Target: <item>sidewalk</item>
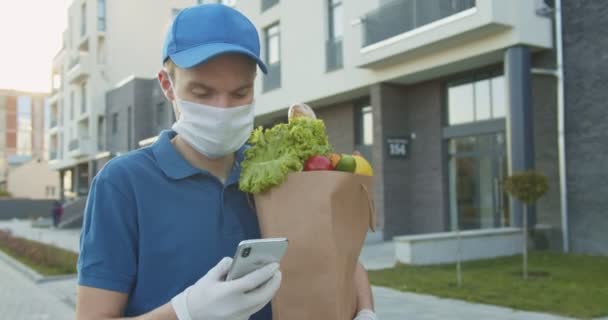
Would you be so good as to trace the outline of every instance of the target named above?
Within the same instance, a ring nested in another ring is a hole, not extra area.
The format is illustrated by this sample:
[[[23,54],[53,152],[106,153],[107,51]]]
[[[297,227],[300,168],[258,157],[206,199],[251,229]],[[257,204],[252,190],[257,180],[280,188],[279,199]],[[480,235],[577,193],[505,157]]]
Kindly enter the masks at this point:
[[[462,320],[480,319],[497,320],[566,320],[571,319],[542,313],[526,312],[495,306],[470,303],[458,300],[437,298],[433,296],[402,292],[382,287],[372,287],[378,316],[382,320],[445,320],[449,319]],[[0,310],[9,310],[10,319],[72,319],[74,315],[68,316],[75,306],[77,279],[72,279],[49,282],[37,285],[10,268],[0,261],[0,299]],[[25,221],[0,221],[0,229],[12,229],[15,235],[49,243],[78,252],[79,230],[34,229]],[[360,261],[367,269],[379,269],[391,267],[395,264],[394,247],[390,242],[371,241],[365,244]]]
[[[0,261],[0,318],[4,319],[27,320],[63,320],[74,319],[74,309],[63,302],[51,292],[44,290],[40,290],[40,287],[22,274],[6,264],[4,261]]]
[[[61,229],[35,228],[31,227],[31,222],[27,220],[6,220],[4,221],[0,221],[0,229],[10,229],[14,235],[20,237],[45,243],[54,245],[58,247],[78,253],[79,251],[79,244],[80,230],[70,229]]]

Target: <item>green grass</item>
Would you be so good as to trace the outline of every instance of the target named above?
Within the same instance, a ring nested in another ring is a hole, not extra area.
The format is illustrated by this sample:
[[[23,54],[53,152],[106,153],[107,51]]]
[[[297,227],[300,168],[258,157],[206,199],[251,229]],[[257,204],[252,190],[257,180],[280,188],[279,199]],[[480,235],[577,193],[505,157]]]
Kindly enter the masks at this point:
[[[24,264],[28,266],[43,276],[49,276],[73,274],[76,273],[76,265],[78,254],[50,245],[41,243],[34,241],[13,236],[6,232],[0,230],[0,250]]]
[[[608,315],[608,257],[600,257],[542,252],[531,252],[529,258],[529,269],[531,276],[526,282],[521,277],[522,256],[516,256],[496,259],[467,262],[463,264],[463,285],[460,289],[456,285],[456,268],[454,264],[448,265],[420,267],[401,265],[391,269],[369,272],[370,282],[374,285],[389,287],[399,290],[420,293],[508,307],[516,309],[544,312],[579,318],[590,318]]]

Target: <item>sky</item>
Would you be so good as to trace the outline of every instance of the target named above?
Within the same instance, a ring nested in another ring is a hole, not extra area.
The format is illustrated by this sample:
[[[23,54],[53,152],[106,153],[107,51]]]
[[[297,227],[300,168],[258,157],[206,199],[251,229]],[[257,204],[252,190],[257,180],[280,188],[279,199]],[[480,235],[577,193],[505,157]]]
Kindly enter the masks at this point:
[[[72,0],[0,0],[0,89],[14,89],[27,91],[44,92],[50,91],[51,85],[51,70],[52,60],[62,46],[62,34],[67,26],[67,9]]]

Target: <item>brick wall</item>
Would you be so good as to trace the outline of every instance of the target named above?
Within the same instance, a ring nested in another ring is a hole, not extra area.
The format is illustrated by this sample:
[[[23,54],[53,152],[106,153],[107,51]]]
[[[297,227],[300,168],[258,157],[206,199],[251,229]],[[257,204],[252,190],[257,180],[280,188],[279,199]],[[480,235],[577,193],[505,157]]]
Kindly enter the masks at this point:
[[[576,252],[596,254],[608,254],[608,198],[606,194],[608,183],[608,162],[606,158],[608,154],[608,89],[606,83],[608,76],[608,38],[605,33],[608,28],[608,2],[593,0],[563,1],[565,73],[565,88],[566,92],[565,119],[568,195],[571,248]]]

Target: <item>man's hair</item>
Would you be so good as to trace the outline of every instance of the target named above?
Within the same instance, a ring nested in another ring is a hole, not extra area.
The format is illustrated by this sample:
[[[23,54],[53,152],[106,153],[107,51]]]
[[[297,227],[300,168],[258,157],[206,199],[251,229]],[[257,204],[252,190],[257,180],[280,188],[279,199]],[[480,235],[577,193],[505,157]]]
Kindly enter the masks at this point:
[[[173,82],[175,79],[175,72],[176,66],[174,62],[169,58],[164,63],[164,67]]]

